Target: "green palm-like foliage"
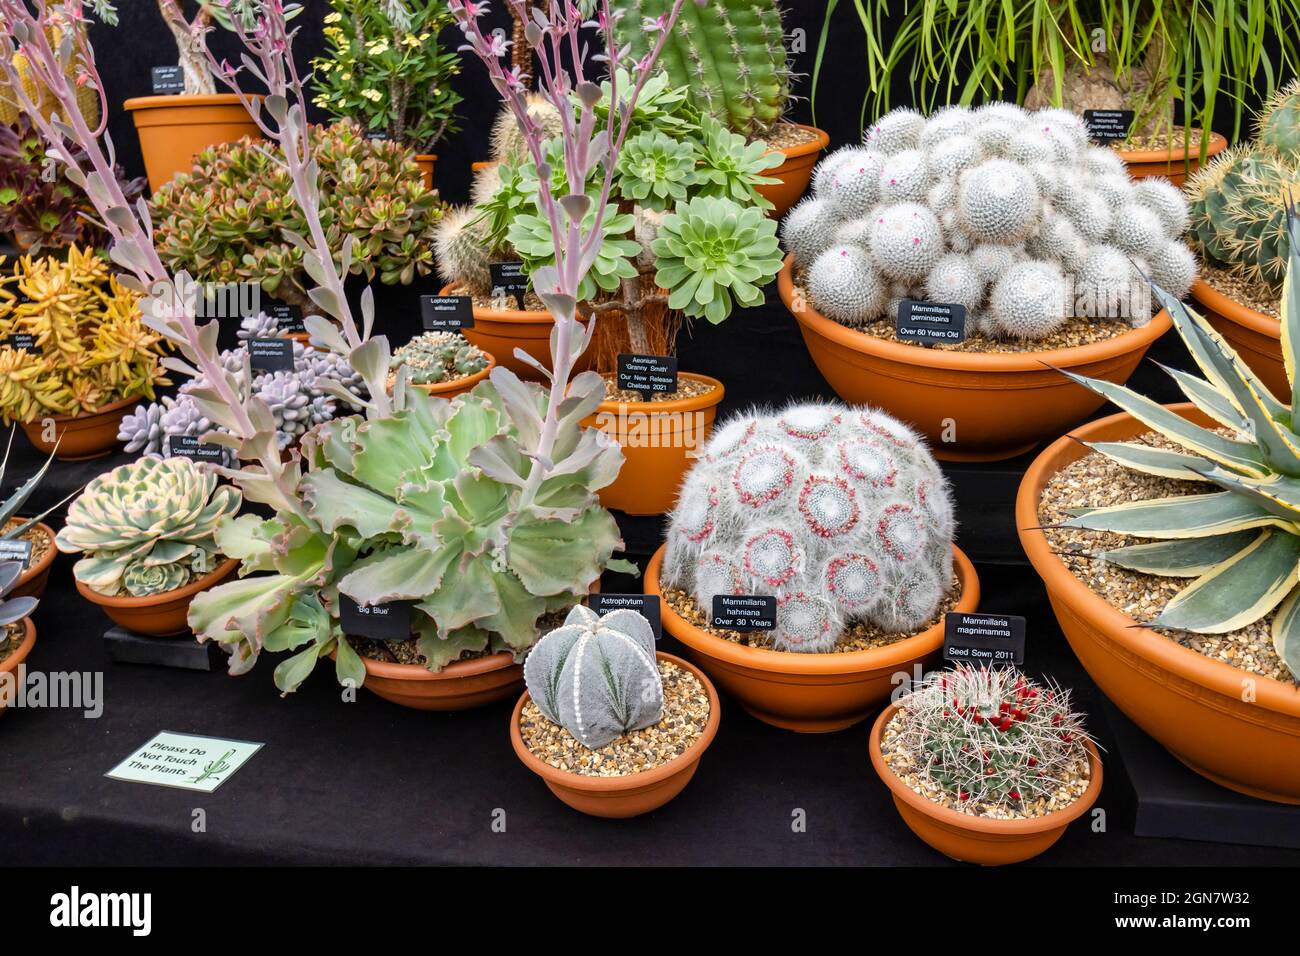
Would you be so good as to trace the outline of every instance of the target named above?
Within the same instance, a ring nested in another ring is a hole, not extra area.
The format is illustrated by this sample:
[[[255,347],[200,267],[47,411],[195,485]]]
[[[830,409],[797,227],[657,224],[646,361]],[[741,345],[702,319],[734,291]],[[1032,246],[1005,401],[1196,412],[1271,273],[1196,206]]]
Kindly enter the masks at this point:
[[[1282,347],[1292,393],[1289,405],[1277,400],[1206,320],[1154,285],[1153,289],[1205,377],[1169,370],[1186,397],[1221,428],[1203,428],[1123,386],[1066,373],[1178,445],[1182,452],[1126,442],[1098,442],[1089,447],[1117,462],[1142,473],[1205,483],[1207,493],[1169,497],[1089,510],[1072,517],[1064,526],[1118,533],[1156,540],[1102,552],[1100,558],[1143,573],[1192,579],[1152,623],[1156,627],[1207,633],[1226,633],[1254,623],[1275,610],[1271,632],[1276,650],[1291,672],[1300,678],[1300,432],[1300,378],[1296,365],[1300,347],[1300,223],[1294,205],[1287,206],[1291,260],[1281,302]]]

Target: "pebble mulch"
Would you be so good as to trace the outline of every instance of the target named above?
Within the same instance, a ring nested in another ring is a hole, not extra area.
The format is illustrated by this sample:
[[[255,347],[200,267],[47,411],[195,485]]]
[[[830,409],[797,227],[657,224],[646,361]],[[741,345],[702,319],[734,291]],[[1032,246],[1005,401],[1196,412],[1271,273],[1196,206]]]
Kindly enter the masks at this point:
[[[650,399],[652,403],[665,402],[696,397],[707,394],[716,390],[716,386],[709,382],[683,377],[679,378],[677,391],[670,393],[653,393]],[[631,390],[620,390],[615,387],[615,378],[606,375],[606,399],[619,402],[640,403],[644,401],[642,394]]]
[[[762,137],[764,141],[770,148],[777,149],[787,148],[818,140],[817,134],[808,129],[793,123],[780,123],[764,133]]]
[[[1137,135],[1126,141],[1115,141],[1108,144],[1111,148],[1121,152],[1158,150],[1165,151],[1171,150],[1180,154],[1184,148],[1190,148],[1193,156],[1199,156],[1201,130],[1194,128],[1185,133],[1183,127],[1174,125],[1170,129],[1153,134]]]
[[[1199,268],[1201,278],[1212,288],[1238,303],[1275,319],[1280,319],[1280,296],[1266,284],[1251,282],[1244,278],[1234,274],[1230,271],[1202,261]]]

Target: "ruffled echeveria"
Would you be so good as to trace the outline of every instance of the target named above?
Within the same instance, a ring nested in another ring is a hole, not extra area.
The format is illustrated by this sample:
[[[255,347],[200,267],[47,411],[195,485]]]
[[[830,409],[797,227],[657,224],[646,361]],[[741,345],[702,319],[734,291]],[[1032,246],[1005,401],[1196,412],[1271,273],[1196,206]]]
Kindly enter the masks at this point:
[[[213,537],[221,520],[237,513],[243,497],[236,488],[218,484],[218,477],[187,459],[145,457],[94,478],[69,508],[65,526],[55,538],[59,551],[86,555],[73,567],[76,579],[100,594],[141,596],[179,587],[214,568],[218,551]]]

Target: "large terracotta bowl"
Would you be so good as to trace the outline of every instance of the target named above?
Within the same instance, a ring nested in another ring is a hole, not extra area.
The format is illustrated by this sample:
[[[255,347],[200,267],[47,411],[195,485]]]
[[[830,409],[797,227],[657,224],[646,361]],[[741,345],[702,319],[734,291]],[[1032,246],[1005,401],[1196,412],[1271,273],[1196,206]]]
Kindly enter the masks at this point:
[[[1279,400],[1289,404],[1291,399],[1291,388],[1286,376],[1281,345],[1281,325],[1280,320],[1239,303],[1216,290],[1199,277],[1193,284],[1190,293],[1200,312],[1227,341],[1252,371],[1257,375]]]
[[[779,148],[785,159],[782,164],[763,173],[767,177],[779,179],[778,183],[756,187],[758,193],[775,206],[768,214],[771,218],[781,219],[799,200],[807,190],[814,169],[822,153],[829,144],[830,138],[827,133],[815,127],[798,124],[800,128],[815,134],[815,139],[792,146]]]
[[[30,442],[45,455],[54,454],[58,460],[69,461],[89,460],[106,456],[116,450],[119,444],[118,433],[122,420],[139,402],[140,398],[130,398],[109,404],[94,412],[76,416],[49,415],[21,425]],[[54,423],[54,441],[46,441],[45,423],[48,419]]]
[[[474,708],[512,697],[523,684],[523,669],[509,652],[500,652],[485,657],[452,663],[435,673],[421,665],[384,662],[361,656],[366,672],[364,687],[386,700],[405,707],[429,711],[456,711]]]
[[[30,616],[22,620],[25,634],[24,639],[16,650],[0,663],[0,674],[14,674],[19,666],[27,659],[33,649],[36,638],[36,628]],[[4,714],[8,705],[8,700],[5,694],[5,682],[0,682],[0,715]],[[9,685],[16,687],[16,683]]]
[[[27,596],[39,598],[44,593],[57,552],[54,529],[42,522],[35,525],[46,535],[48,546],[44,555],[35,563],[21,573],[10,592],[9,597],[18,597]]]
[[[109,597],[96,592],[79,581],[75,581],[78,592],[87,600],[101,607],[110,619],[123,628],[139,635],[165,637],[190,633],[187,616],[191,602],[197,594],[221,583],[235,572],[240,561],[227,557],[209,573],[180,588],[160,594],[143,597],[121,596]]]

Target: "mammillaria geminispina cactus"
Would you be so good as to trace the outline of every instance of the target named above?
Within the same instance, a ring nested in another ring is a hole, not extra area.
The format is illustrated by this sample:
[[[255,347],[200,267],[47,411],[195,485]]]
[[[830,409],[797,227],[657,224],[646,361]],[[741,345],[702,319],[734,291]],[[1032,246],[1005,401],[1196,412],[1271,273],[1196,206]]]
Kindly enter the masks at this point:
[[[69,508],[65,525],[55,539],[61,552],[86,554],[73,568],[76,579],[106,597],[123,593],[137,598],[173,590],[214,569],[219,552],[213,538],[220,521],[237,513],[243,498],[239,490],[229,485],[218,486],[218,478],[188,459],[145,457],[94,478]]]
[[[914,630],[932,619],[951,586],[954,516],[946,480],[923,443],[909,429],[882,412],[834,404],[799,404],[773,414],[749,414],[734,418],[716,432],[685,480],[671,519],[664,562],[664,582],[690,592],[702,608],[710,608],[714,595],[765,594],[778,597],[777,627],[768,634],[779,651],[830,652],[849,623],[863,619],[899,633]]]

